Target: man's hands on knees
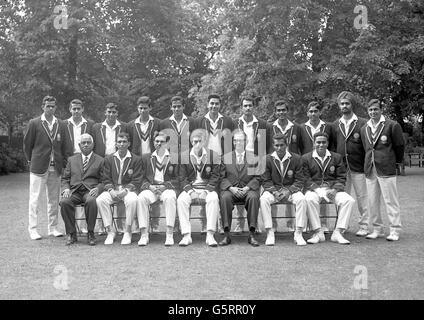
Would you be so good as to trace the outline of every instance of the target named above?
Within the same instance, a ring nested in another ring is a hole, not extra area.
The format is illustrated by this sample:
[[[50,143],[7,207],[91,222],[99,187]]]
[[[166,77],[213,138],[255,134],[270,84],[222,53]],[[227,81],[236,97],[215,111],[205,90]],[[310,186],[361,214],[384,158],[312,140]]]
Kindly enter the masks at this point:
[[[66,189],[62,191],[62,197],[65,198],[69,198],[71,194],[71,193],[70,189]]]
[[[96,188],[94,188],[89,191],[89,195],[92,197],[97,197],[98,195],[98,189]]]

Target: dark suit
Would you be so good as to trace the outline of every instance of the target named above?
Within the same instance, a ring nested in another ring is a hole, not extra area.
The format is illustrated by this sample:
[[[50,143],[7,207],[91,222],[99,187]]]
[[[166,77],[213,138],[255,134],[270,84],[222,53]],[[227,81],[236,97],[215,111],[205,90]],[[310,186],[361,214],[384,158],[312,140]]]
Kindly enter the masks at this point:
[[[152,152],[155,150],[153,140],[154,142],[154,135],[161,130],[159,128],[161,120],[157,118],[153,117],[152,116],[153,120],[149,120],[149,124],[147,129],[145,133],[142,132],[140,124],[136,123],[137,118],[131,121],[127,125],[127,132],[129,133],[131,141],[130,150],[133,153],[139,156],[143,155],[142,154],[141,149],[141,144],[142,140],[147,140],[149,137],[150,147],[150,151]],[[142,152],[145,153],[147,152]]]
[[[242,166],[237,164],[236,154],[235,150],[232,154],[232,162],[228,164],[225,164],[225,174],[220,184],[221,196],[221,215],[223,223],[223,227],[226,228],[231,229],[232,216],[232,212],[235,202],[244,202],[247,213],[247,219],[250,228],[256,228],[259,208],[259,180],[257,176],[248,174],[248,169],[250,166],[253,171],[256,166],[256,163],[247,163],[246,158],[251,158],[245,153]],[[244,195],[246,196],[240,198],[234,195],[229,189],[231,187],[237,187],[242,188],[247,186],[251,189]]]
[[[74,146],[74,125],[69,120],[64,120],[64,121],[66,128],[65,142],[67,146],[68,150],[68,154],[72,155],[75,151]],[[82,123],[81,128],[81,134],[87,133],[91,135],[92,135],[92,128],[94,124],[94,121],[87,119],[86,118],[86,122]]]
[[[259,146],[257,145],[262,144],[265,146],[263,155],[267,154],[271,152],[273,148],[272,143],[272,126],[265,121],[258,118],[258,122],[253,123],[254,137],[254,154],[258,155]],[[244,123],[239,117],[234,123],[234,129],[239,129],[244,131]],[[265,135],[258,134],[258,130],[265,131]]]
[[[105,153],[106,147],[106,129],[105,125],[102,124],[104,123],[96,123],[95,125],[94,123],[92,130],[92,134],[94,142],[94,149],[93,151],[97,154],[103,157],[107,156],[106,155]],[[117,135],[121,132],[126,132],[126,124],[120,121],[120,123],[117,127],[115,131],[115,143]]]
[[[75,206],[85,202],[84,208],[88,231],[94,231],[97,213],[96,197],[89,196],[89,191],[94,188],[98,188],[98,196],[103,190],[103,185],[101,181],[103,166],[103,158],[95,153],[92,153],[85,172],[83,172],[83,159],[82,154],[77,154],[70,156],[62,178],[62,190],[69,189],[72,195],[68,198],[62,198],[61,203],[61,214],[64,221],[67,234],[75,233]]]

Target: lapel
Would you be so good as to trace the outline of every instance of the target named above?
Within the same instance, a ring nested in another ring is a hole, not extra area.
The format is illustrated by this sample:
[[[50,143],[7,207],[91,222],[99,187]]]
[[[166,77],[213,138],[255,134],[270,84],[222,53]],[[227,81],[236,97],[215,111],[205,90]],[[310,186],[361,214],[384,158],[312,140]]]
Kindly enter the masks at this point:
[[[103,125],[101,127],[100,133],[101,131],[102,140],[104,145],[106,145],[106,127],[107,126]]]
[[[351,135],[353,131],[356,126],[357,120],[353,120],[355,121],[352,121],[349,127],[347,136],[344,138],[348,139],[350,135]]]
[[[83,173],[82,177],[84,178],[88,171],[88,170],[92,164],[95,160],[94,154],[93,152],[88,162],[86,171],[84,173],[83,170],[83,156],[81,152],[80,154],[80,159],[79,163],[80,167],[80,171]]]
[[[278,171],[280,175],[281,177],[282,175],[281,169],[280,167],[280,163],[276,158],[272,157],[273,162]]]
[[[330,157],[328,157],[325,161],[323,166],[321,162],[321,161],[313,157],[312,157],[313,159],[318,165],[322,172],[322,176],[324,176],[324,172],[325,172],[328,166],[331,161],[331,154]]]
[[[201,162],[199,166],[197,163],[197,162],[196,158],[192,155],[190,155],[190,161],[192,165],[195,172],[202,172],[205,166],[206,162],[204,158],[206,157],[203,157]]]
[[[305,129],[308,134],[309,138],[310,136],[311,141],[313,141],[313,138],[311,128],[307,125],[305,125]]]
[[[144,133],[141,131],[141,127],[139,123],[136,123],[136,128],[140,141],[146,141],[147,139],[150,135],[153,125],[153,122],[155,121],[149,120],[149,123],[145,133]]]
[[[122,177],[125,175],[129,167],[132,160],[132,158],[128,158],[126,159],[125,159],[123,167],[123,170]]]
[[[67,127],[71,142],[72,142],[73,145],[74,143],[73,128],[73,126],[71,122],[69,121],[67,121]]]
[[[376,131],[376,133],[374,137],[373,136],[371,128],[367,125],[366,126],[366,130],[367,138],[369,142],[372,146],[374,146],[378,140],[383,130],[385,125],[385,120],[384,122],[380,122],[380,123]]]
[[[253,130],[254,134],[253,138],[255,142],[256,139],[259,126],[259,120],[258,122],[254,122],[253,125]]]
[[[47,121],[41,121],[42,123],[42,125],[51,143],[53,144],[53,142],[55,139],[58,132],[58,122],[57,120],[53,126],[52,132],[51,133],[48,127]]]
[[[87,124],[89,123],[85,122],[84,122],[81,127],[81,134],[86,133],[87,129]]]

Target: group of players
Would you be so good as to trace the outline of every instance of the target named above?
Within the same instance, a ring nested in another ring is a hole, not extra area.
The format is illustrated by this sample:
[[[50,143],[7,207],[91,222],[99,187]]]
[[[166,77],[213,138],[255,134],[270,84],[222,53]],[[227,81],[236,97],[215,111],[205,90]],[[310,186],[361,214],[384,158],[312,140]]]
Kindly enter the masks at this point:
[[[69,109],[72,116],[65,121],[55,118],[56,98],[47,95],[42,102],[43,115],[29,121],[24,138],[24,151],[30,166],[29,231],[32,240],[42,239],[37,230],[37,218],[42,196],[47,194],[48,234],[56,237],[64,235],[57,229],[59,206],[65,224],[68,246],[78,241],[75,223],[75,206],[83,204],[87,225],[88,244],[95,245],[94,227],[99,212],[107,235],[104,245],[112,244],[116,236],[111,205],[120,202],[125,206],[125,225],[121,245],[131,244],[133,227],[136,218],[140,233],[139,246],[146,246],[149,242],[150,207],[157,201],[162,201],[166,219],[166,246],[174,245],[174,227],[177,216],[182,236],[179,246],[191,245],[190,207],[192,203],[204,203],[206,215],[206,244],[211,247],[229,245],[233,209],[235,204],[244,204],[249,229],[248,244],[259,246],[256,234],[260,212],[266,232],[265,245],[275,245],[275,237],[270,205],[277,203],[293,204],[295,209],[294,242],[299,246],[326,241],[320,219],[320,203],[335,203],[338,208],[338,219],[330,240],[342,244],[351,243],[344,237],[355,202],[350,194],[354,189],[360,215],[358,235],[373,239],[385,236],[379,200],[383,198],[390,224],[390,231],[386,240],[398,241],[401,228],[400,209],[396,184],[396,166],[403,161],[404,141],[400,124],[383,116],[380,100],[373,99],[366,105],[370,120],[358,117],[353,110],[354,95],[345,91],[339,94],[337,100],[342,116],[332,124],[321,120],[321,106],[316,102],[311,102],[307,107],[308,122],[300,125],[288,119],[289,108],[286,101],[280,99],[274,103],[276,119],[271,124],[254,116],[255,99],[248,97],[242,97],[240,107],[242,115],[234,121],[220,113],[221,99],[219,95],[213,94],[208,97],[208,114],[195,119],[184,114],[184,99],[180,96],[172,97],[170,107],[173,115],[163,121],[151,116],[152,105],[149,97],[143,96],[137,100],[138,117],[126,124],[118,120],[118,106],[112,102],[105,106],[105,121],[96,124],[83,117],[84,107],[82,101],[75,99],[70,102]],[[302,237],[308,223],[313,233],[307,241]],[[220,226],[223,230],[223,238],[218,244],[214,235]]]

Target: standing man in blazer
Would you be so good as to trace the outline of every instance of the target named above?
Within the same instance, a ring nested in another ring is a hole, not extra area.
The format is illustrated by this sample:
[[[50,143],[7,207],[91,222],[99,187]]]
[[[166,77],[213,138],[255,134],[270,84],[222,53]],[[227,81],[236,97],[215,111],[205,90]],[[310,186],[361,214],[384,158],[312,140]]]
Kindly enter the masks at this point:
[[[302,235],[303,230],[306,226],[307,221],[306,212],[307,207],[305,197],[302,192],[304,181],[304,177],[302,169],[302,160],[299,155],[288,151],[288,144],[287,137],[282,134],[277,134],[273,136],[273,145],[275,151],[271,154],[267,155],[265,172],[262,177],[264,191],[260,198],[260,205],[264,221],[264,224],[267,231],[266,246],[273,246],[275,243],[275,236],[272,224],[271,205],[276,202],[287,201],[295,204],[296,212],[294,239],[295,243],[300,246],[307,245]]]
[[[331,241],[341,244],[351,244],[348,240],[344,238],[342,234],[349,226],[349,221],[355,201],[350,195],[345,192],[346,171],[340,154],[332,152],[328,150],[328,135],[324,132],[319,132],[314,135],[315,149],[312,151],[302,156],[303,162],[303,170],[306,182],[305,185],[306,192],[305,197],[307,201],[308,211],[308,217],[314,234],[307,242],[313,244],[325,241],[325,237],[321,227],[319,215],[320,211],[320,203],[322,199],[327,202],[334,201],[339,208],[339,212],[336,227],[331,236]]]
[[[253,246],[259,246],[259,242],[255,238],[255,231],[257,227],[258,214],[259,210],[259,180],[256,174],[256,160],[252,152],[245,149],[247,137],[245,133],[240,130],[236,130],[233,135],[234,150],[232,153],[232,159],[231,163],[225,163],[225,175],[220,184],[221,196],[221,216],[223,223],[225,235],[223,240],[218,243],[222,246],[229,245],[231,242],[230,234],[232,218],[232,213],[234,206],[234,202],[244,202],[247,213],[247,217],[250,233],[247,242]]]
[[[130,121],[127,126],[127,130],[130,136],[131,141],[131,145],[130,149],[133,154],[140,156],[146,153],[151,153],[154,151],[154,147],[153,143],[155,134],[159,133],[160,120],[157,118],[151,116],[150,113],[152,109],[151,99],[146,96],[141,96],[137,101],[137,108],[139,113],[139,117],[134,120]]]
[[[98,196],[96,200],[99,211],[102,217],[103,223],[108,233],[108,235],[105,241],[105,245],[109,245],[113,244],[116,233],[112,229],[112,212],[110,205],[123,200],[126,210],[125,232],[121,242],[122,245],[127,245],[131,243],[131,228],[137,212],[137,193],[141,185],[142,173],[142,169],[141,158],[128,150],[130,143],[128,133],[122,132],[118,134],[116,143],[118,151],[111,155],[107,156],[104,160],[104,165],[102,181],[104,185],[104,190],[102,194]]]
[[[165,208],[166,222],[167,228],[165,246],[172,246],[174,243],[173,235],[176,216],[176,204],[177,194],[179,187],[179,178],[176,163],[172,161],[167,145],[169,138],[165,133],[161,132],[154,138],[155,151],[151,154],[143,154],[142,159],[143,173],[143,177],[140,194],[138,196],[138,203],[137,212],[138,220],[141,231],[141,236],[138,245],[143,246],[147,245],[149,241],[149,234],[148,230],[149,224],[149,206],[158,200],[162,200]]]
[[[61,120],[57,119],[54,115],[56,108],[56,99],[52,96],[44,96],[42,103],[43,114],[40,117],[30,120],[26,129],[23,141],[23,149],[30,168],[29,205],[29,224],[28,228],[30,236],[32,240],[38,240],[42,238],[37,231],[37,216],[42,195],[43,197],[47,193],[48,234],[58,237],[64,235],[57,230],[58,218],[58,209],[60,190],[60,179],[63,169],[66,165],[66,161],[68,153],[64,139],[65,137],[66,127]]]
[[[374,228],[373,232],[365,237],[368,239],[374,239],[384,236],[383,223],[381,216],[380,197],[383,197],[390,224],[390,233],[386,239],[390,241],[395,241],[399,240],[399,234],[401,230],[401,223],[399,199],[396,182],[396,166],[401,164],[403,160],[405,144],[401,127],[399,123],[385,118],[382,114],[381,103],[378,99],[371,99],[367,106],[370,119],[367,123],[361,130],[361,136],[365,151],[365,160],[364,167],[365,171],[367,188],[372,197],[369,197],[369,206],[370,218]]]
[[[80,138],[79,148],[82,152],[69,157],[62,179],[62,189],[61,214],[65,224],[67,239],[66,245],[70,245],[77,242],[77,238],[75,224],[75,206],[84,203],[84,209],[88,232],[88,245],[95,245],[94,229],[97,216],[97,209],[96,198],[103,190],[103,185],[101,181],[103,166],[103,158],[92,151],[94,146],[92,136],[84,132]]]
[[[368,205],[368,195],[364,168],[365,152],[361,135],[361,128],[366,124],[367,120],[359,117],[353,112],[353,104],[355,100],[353,94],[347,91],[343,91],[338,96],[337,101],[342,117],[333,123],[333,151],[342,155],[343,162],[347,170],[346,181],[346,193],[351,194],[353,188],[355,192],[359,214],[360,214],[359,223],[359,229],[356,234],[358,236],[366,236],[368,233],[369,218]]]
[[[103,122],[94,124],[92,129],[92,133],[94,141],[94,152],[99,155],[103,157],[110,155],[116,152],[116,141],[117,135],[121,132],[126,132],[126,126],[124,122],[118,120],[118,106],[114,103],[108,103],[105,107],[105,119]]]

